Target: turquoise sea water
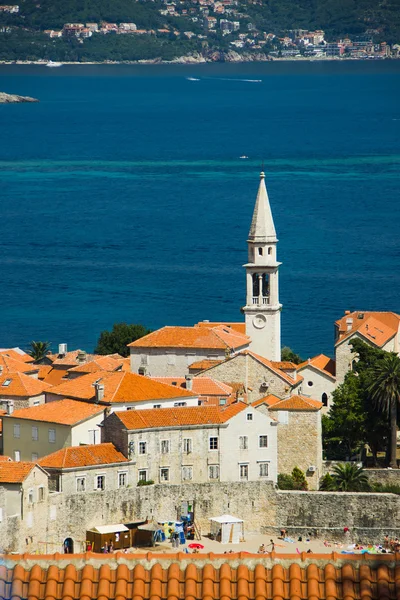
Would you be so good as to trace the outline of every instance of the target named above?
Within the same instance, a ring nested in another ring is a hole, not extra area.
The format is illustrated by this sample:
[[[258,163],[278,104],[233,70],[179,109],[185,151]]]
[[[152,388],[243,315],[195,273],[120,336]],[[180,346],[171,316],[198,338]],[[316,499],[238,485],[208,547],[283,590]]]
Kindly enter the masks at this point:
[[[57,70],[38,66],[0,66],[0,90],[39,97],[40,104],[0,105],[0,267],[1,281],[0,346],[25,345],[35,338],[92,350],[99,332],[117,321],[141,322],[154,329],[165,324],[189,325],[199,320],[239,320],[245,294],[246,241],[263,160],[276,227],[280,241],[278,257],[281,261],[282,341],[304,355],[333,351],[333,322],[345,309],[400,310],[400,273],[399,269],[400,61],[374,63],[275,63],[263,65],[141,66],[65,66]]]

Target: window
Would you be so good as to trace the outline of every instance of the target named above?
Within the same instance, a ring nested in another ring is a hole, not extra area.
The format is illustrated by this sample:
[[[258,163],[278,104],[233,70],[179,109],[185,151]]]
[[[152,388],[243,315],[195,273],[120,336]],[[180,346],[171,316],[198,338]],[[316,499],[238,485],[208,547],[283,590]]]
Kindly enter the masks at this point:
[[[34,426],[32,426],[32,440],[34,441],[38,441],[38,427]]]
[[[38,400],[37,400],[33,402],[33,406],[38,406],[40,405],[40,401]]]
[[[323,406],[328,406],[328,397],[326,393],[323,393],[321,398]]]
[[[312,381],[308,381],[307,383],[308,387],[312,387],[313,386],[313,382]]]
[[[141,365],[148,365],[149,363],[148,356],[146,355],[141,355]]]
[[[79,492],[84,492],[86,489],[86,477],[77,477],[76,482],[76,491]]]
[[[219,401],[219,405],[221,406],[226,405],[226,398],[220,398]]]
[[[9,378],[5,380],[2,385],[3,387],[7,387],[11,384],[12,380],[13,379],[9,379]]]
[[[239,439],[239,449],[243,450],[248,449],[248,436],[240,436]]]
[[[176,363],[176,357],[174,353],[167,353],[167,364],[170,365],[175,365]]]
[[[127,486],[127,480],[128,476],[127,472],[119,472],[118,475],[118,488],[128,487]]]
[[[31,457],[31,461],[34,462],[36,462],[38,459],[38,454],[36,453],[32,453]]]
[[[170,450],[170,441],[168,440],[161,440],[161,445],[160,443],[161,449],[161,454],[168,454]]]
[[[240,464],[239,467],[239,471],[240,479],[241,481],[248,480],[248,464]]]
[[[95,477],[96,485],[96,489],[99,490],[104,490],[105,488],[105,475],[99,475]]]
[[[209,450],[218,450],[218,437],[210,437],[209,440]]]
[[[267,448],[268,446],[268,436],[266,435],[260,435],[259,438],[259,448]]]
[[[254,414],[250,413],[246,415],[247,421],[252,421],[253,419],[253,415]]]
[[[14,460],[15,462],[19,462],[20,460],[20,452],[19,450],[15,450],[14,453]]]
[[[218,480],[219,478],[219,466],[217,465],[210,465],[209,468],[209,479],[212,480]]]
[[[54,429],[49,429],[48,431],[48,435],[49,443],[55,443],[56,439],[56,430]]]
[[[268,477],[268,467],[269,467],[268,463],[259,463],[259,476],[262,477]]]
[[[182,468],[182,480],[184,481],[188,481],[192,480],[193,476],[193,470],[192,466],[185,466],[183,467]]]
[[[33,504],[34,500],[34,494],[33,489],[29,489],[28,492],[28,504]]]
[[[147,453],[147,443],[143,441],[140,441],[139,444],[139,455],[143,455]]]
[[[268,255],[271,255],[272,253],[272,247],[269,247],[268,250]]]
[[[138,475],[138,480],[141,481],[147,481],[147,470],[139,470]]]
[[[161,408],[161,404],[156,404],[154,405],[153,406],[154,409],[159,409]]]
[[[174,405],[174,407],[182,407],[187,406],[187,403],[185,402],[175,402]]]
[[[188,438],[184,438],[183,441],[183,452],[186,453],[191,453],[192,451],[192,439]]]
[[[16,438],[20,438],[20,425],[18,424],[14,424],[13,429],[13,437]]]
[[[42,486],[38,488],[38,502],[43,502],[44,500],[44,486],[43,488]]]
[[[160,482],[165,482],[169,481],[169,468],[165,468],[165,467],[160,469]]]
[[[263,250],[260,246],[258,249],[258,253],[261,257],[263,254]]]

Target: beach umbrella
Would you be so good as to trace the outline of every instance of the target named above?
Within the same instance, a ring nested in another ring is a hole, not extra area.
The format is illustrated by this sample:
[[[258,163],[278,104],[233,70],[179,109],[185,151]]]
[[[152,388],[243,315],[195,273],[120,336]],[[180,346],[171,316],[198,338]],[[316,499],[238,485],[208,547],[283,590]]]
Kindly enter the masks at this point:
[[[204,549],[204,546],[202,544],[198,543],[192,543],[187,546],[191,549]]]

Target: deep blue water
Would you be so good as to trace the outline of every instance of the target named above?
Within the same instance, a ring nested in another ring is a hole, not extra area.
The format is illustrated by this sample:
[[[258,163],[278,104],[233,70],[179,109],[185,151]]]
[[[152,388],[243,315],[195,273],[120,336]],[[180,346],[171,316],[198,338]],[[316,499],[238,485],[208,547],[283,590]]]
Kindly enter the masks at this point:
[[[333,351],[333,322],[345,309],[400,310],[399,227],[400,103],[400,61],[374,63],[276,63],[260,65],[152,66],[64,66],[58,70],[37,66],[0,66],[0,90],[38,97],[40,104],[0,105],[0,346],[26,345],[34,338],[92,350],[100,331],[119,321],[140,322],[154,329],[165,324],[189,325],[201,320],[240,320],[245,294],[246,243],[262,160],[279,240],[278,257],[281,261],[282,341],[304,355]],[[201,81],[188,81],[186,77],[199,77]]]

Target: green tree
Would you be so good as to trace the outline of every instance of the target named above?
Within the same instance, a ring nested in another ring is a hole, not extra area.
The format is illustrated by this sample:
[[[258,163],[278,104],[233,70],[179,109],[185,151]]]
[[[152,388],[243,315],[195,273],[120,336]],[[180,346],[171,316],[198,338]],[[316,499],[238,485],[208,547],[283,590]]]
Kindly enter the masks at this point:
[[[334,478],[330,473],[327,473],[321,478],[320,483],[320,490],[325,491],[333,491],[337,490],[337,486],[336,482]]]
[[[337,490],[351,492],[366,491],[370,488],[368,478],[362,467],[358,467],[355,463],[343,463],[345,464],[340,464],[334,467],[332,477],[335,483]]]
[[[115,323],[111,331],[105,331],[101,332],[97,345],[94,351],[97,354],[105,355],[117,353],[126,358],[129,354],[129,350],[127,347],[128,344],[152,332],[142,325],[138,324]]]
[[[368,389],[372,400],[378,411],[389,417],[389,445],[390,458],[389,465],[393,468],[397,468],[397,411],[400,400],[400,359],[395,353],[391,353],[386,356],[376,365],[372,367],[370,373],[373,380]]]
[[[46,355],[50,349],[51,345],[49,342],[37,341],[32,341],[30,344],[30,348],[28,353],[33,357],[35,361],[39,361],[43,359]]]
[[[303,471],[295,466],[291,474],[278,474],[277,482],[279,489],[284,490],[307,490],[308,488],[307,480]]]
[[[286,346],[282,348],[281,355],[281,360],[291,362],[295,364],[299,364],[303,362],[303,359],[290,348],[291,347],[286,347]]]

